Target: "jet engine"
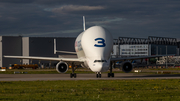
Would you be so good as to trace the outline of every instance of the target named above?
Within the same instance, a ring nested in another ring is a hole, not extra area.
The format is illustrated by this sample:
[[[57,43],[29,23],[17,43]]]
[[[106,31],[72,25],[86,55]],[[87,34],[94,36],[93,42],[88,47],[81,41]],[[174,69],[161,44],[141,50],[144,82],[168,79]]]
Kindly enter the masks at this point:
[[[122,70],[127,73],[131,72],[133,68],[132,64],[130,62],[126,61],[127,62],[123,62],[122,65]]]
[[[60,73],[64,73],[67,72],[68,68],[68,64],[65,62],[62,61],[60,62],[56,65],[56,71]]]

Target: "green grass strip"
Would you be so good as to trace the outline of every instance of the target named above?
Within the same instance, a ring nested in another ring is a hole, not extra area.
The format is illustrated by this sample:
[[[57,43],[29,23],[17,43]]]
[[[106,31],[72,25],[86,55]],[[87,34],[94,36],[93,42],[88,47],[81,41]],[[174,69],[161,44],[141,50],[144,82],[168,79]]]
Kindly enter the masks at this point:
[[[4,100],[25,101],[79,101],[107,101],[111,100],[120,101],[180,101],[180,80],[176,79],[165,80],[154,79],[156,80],[142,80],[136,79],[138,80],[88,80],[80,81],[82,80],[72,81],[17,81],[11,82],[1,81],[0,84],[0,100]]]

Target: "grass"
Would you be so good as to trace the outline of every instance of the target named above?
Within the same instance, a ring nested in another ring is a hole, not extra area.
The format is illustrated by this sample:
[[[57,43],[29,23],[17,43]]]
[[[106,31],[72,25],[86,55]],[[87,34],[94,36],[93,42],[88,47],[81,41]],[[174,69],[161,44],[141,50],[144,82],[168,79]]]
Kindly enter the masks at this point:
[[[57,69],[14,69],[10,70],[8,69],[5,71],[0,71],[0,74],[14,74],[14,72],[18,72],[16,71],[20,72],[21,75],[22,73],[23,72],[27,72],[27,74],[60,74],[55,70]],[[90,73],[95,73],[88,69],[78,69],[74,72],[80,74],[87,73],[85,74]],[[122,71],[116,70],[117,71],[112,71],[115,73],[124,73]],[[68,74],[72,73],[72,70],[70,69],[65,73]],[[105,72],[103,73],[107,73],[109,72]]]
[[[180,68],[151,68],[148,70],[180,70]]]
[[[21,73],[23,72],[27,72],[29,74],[57,74],[58,72],[54,69],[40,69],[42,70],[35,69],[37,70],[33,69],[14,69],[10,70],[8,69],[5,71],[1,71],[0,74],[14,74],[14,72],[18,72],[17,71]]]
[[[16,69],[8,70],[8,69],[5,71],[0,72],[0,74],[14,74],[14,72],[18,72],[17,71],[21,73],[22,75],[22,72],[26,72],[28,74],[60,74],[55,70],[57,69]],[[74,72],[81,73],[92,73],[94,72],[83,70],[78,70]],[[72,72],[70,68],[66,73],[68,73],[68,74]]]
[[[100,101],[104,100],[107,101],[111,100],[126,101],[179,101],[180,99],[180,80],[176,79],[165,80],[157,80],[159,79],[151,80],[142,80],[136,79],[138,80],[88,80],[80,81],[82,80],[74,81],[21,81],[9,82],[1,81],[0,84],[0,100],[5,100],[26,101],[61,101],[72,101],[70,100],[77,101]]]
[[[14,72],[18,72],[16,71],[20,72],[21,75],[22,73],[22,72],[29,74],[60,74],[55,70],[57,69],[14,69],[10,70],[8,69],[5,71],[0,71],[0,74],[14,74]],[[152,72],[151,70],[163,70],[161,71],[166,70],[166,71],[171,70],[175,70],[179,71],[180,69],[180,68],[133,68],[137,70],[143,70],[141,71],[145,70],[149,70],[149,72],[145,72],[145,73],[156,74],[156,72]],[[76,69],[75,73],[81,74],[86,73],[86,74],[89,73],[95,73],[90,70],[85,68],[79,68],[77,69]],[[123,71],[118,69],[119,68],[115,68],[114,70],[113,68],[113,73],[124,73]],[[70,68],[66,73],[66,74],[70,74],[72,71]],[[171,74],[180,74],[178,73],[172,73],[174,72],[170,73]],[[109,71],[105,72],[102,73],[109,73]],[[135,71],[130,72],[132,73]]]

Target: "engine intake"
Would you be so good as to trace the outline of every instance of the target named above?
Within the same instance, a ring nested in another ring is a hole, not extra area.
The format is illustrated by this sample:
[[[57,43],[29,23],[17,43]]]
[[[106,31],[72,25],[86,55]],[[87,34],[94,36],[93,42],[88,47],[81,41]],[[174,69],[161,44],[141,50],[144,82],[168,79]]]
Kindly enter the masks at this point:
[[[131,72],[133,68],[132,64],[130,62],[126,61],[127,62],[122,63],[122,70],[127,73]]]
[[[60,73],[64,73],[67,72],[68,68],[68,64],[65,62],[61,62],[63,61],[59,62],[56,66],[56,71]]]

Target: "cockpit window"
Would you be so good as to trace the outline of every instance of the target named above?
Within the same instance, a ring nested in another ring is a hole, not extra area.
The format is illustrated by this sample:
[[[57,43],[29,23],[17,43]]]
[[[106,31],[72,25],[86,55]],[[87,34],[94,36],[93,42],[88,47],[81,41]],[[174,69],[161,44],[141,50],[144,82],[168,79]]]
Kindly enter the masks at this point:
[[[94,63],[97,62],[108,62],[105,60],[95,60]]]

